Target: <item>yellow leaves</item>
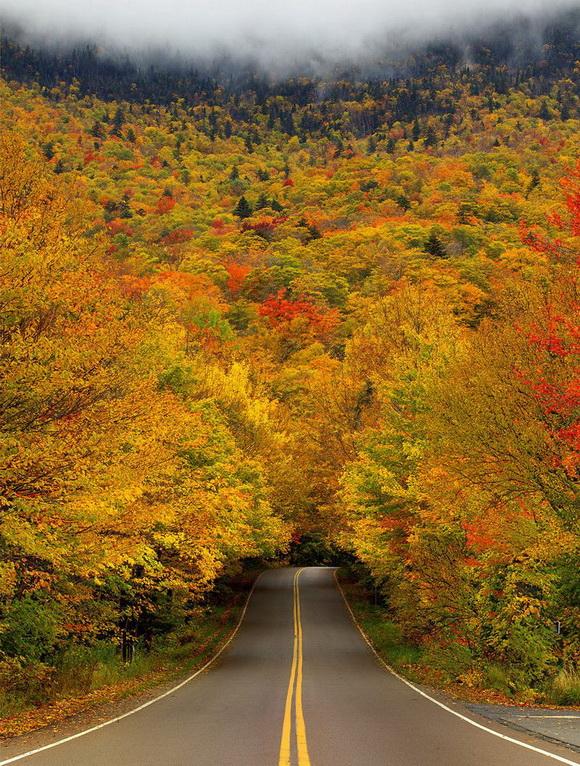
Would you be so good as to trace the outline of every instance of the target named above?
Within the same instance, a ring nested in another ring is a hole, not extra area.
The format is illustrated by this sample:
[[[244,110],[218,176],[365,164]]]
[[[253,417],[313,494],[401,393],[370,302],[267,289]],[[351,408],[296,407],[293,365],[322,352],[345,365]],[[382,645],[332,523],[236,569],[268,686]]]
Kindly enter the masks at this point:
[[[10,513],[4,514],[0,531],[4,543],[24,556],[32,556],[66,575],[105,583],[111,571],[130,581],[136,566],[152,589],[164,581],[196,593],[208,587],[228,560],[274,550],[288,535],[264,498],[262,465],[250,463],[236,445],[260,452],[272,448],[272,403],[260,393],[246,366],[236,363],[226,372],[200,359],[192,375],[183,351],[185,334],[179,324],[191,311],[225,309],[220,293],[208,276],[165,270],[148,280],[147,301],[136,300],[108,272],[98,239],[92,246],[58,215],[46,222],[43,239],[26,239],[25,226],[38,225],[38,215],[24,219],[20,212],[42,208],[44,188],[31,182],[5,213],[3,265],[13,282],[3,281],[0,298],[9,303],[12,314],[4,314],[1,394],[5,468],[2,478],[2,498]],[[219,400],[227,420],[215,424],[203,409],[195,412],[196,402]],[[29,588],[52,588],[52,580],[40,568]],[[7,562],[2,571],[7,596],[13,587],[15,567]],[[5,176],[14,187],[35,174],[24,161],[21,175]],[[16,142],[5,149],[0,162],[12,162],[22,146]]]
[[[11,598],[15,590],[17,581],[17,574],[15,565],[11,562],[0,562],[0,599],[7,599]]]

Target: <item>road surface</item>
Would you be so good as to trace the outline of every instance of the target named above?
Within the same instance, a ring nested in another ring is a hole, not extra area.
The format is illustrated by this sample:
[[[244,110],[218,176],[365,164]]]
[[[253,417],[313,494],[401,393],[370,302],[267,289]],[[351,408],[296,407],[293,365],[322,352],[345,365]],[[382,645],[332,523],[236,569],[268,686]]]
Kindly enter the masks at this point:
[[[451,713],[383,669],[354,626],[329,568],[277,569],[261,575],[237,636],[211,668],[170,695],[127,717],[64,743],[15,760],[0,751],[0,765],[12,762],[27,766],[553,766],[558,763],[580,764],[574,752],[534,739],[468,713],[474,724]],[[500,738],[478,724],[523,744]],[[461,706],[452,706],[461,716],[467,713]]]

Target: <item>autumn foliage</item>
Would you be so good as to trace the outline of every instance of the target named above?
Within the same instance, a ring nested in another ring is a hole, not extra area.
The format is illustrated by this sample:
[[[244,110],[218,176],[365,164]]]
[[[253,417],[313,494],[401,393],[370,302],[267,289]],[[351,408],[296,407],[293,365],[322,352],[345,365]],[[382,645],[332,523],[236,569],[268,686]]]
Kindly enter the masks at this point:
[[[559,671],[575,672],[578,653],[577,554],[578,384],[578,123],[560,108],[574,98],[566,78],[542,99],[518,88],[494,90],[493,80],[452,80],[439,70],[430,86],[400,87],[393,101],[368,91],[362,100],[336,98],[336,105],[293,104],[285,95],[236,103],[251,125],[234,126],[223,102],[161,105],[105,102],[63,86],[50,92],[0,81],[4,129],[0,141],[0,688],[9,710],[55,693],[58,669],[76,652],[147,652],[191,629],[217,582],[250,560],[282,555],[307,532],[348,553],[404,638],[433,657],[462,655],[459,683],[489,685],[502,669],[503,692],[540,700]],[[404,104],[431,97],[436,83],[437,111],[407,120]]]

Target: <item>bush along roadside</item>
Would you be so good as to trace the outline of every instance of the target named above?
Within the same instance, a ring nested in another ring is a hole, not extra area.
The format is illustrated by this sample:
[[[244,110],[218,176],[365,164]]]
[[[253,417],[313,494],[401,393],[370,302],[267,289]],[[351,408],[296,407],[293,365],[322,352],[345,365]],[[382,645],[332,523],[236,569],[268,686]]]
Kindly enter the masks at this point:
[[[0,655],[0,737],[13,737],[60,722],[72,716],[92,709],[98,705],[122,700],[135,695],[145,694],[159,686],[173,682],[192,673],[210,660],[227,640],[238,624],[250,591],[261,570],[257,567],[218,581],[210,594],[190,614],[187,620],[165,633],[159,633],[153,640],[130,643],[105,639],[84,645],[79,643],[66,646],[49,663],[27,657]],[[48,630],[43,623],[38,629]]]
[[[560,668],[537,686],[524,682],[521,668],[507,666],[489,657],[475,654],[467,647],[456,641],[436,641],[427,636],[419,640],[410,640],[401,624],[395,621],[381,590],[359,566],[340,568],[337,573],[338,580],[357,621],[377,652],[390,667],[413,682],[440,688],[456,697],[473,702],[498,704],[541,705],[580,707],[580,674],[574,669]]]

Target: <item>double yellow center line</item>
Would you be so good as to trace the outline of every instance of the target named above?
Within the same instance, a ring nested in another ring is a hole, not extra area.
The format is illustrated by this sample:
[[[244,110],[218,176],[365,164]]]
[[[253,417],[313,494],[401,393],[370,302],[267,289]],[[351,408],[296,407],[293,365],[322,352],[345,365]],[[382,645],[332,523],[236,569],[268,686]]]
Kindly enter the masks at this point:
[[[294,640],[292,664],[286,699],[278,766],[291,766],[292,710],[294,700],[295,718],[296,746],[298,761],[298,766],[311,766],[307,743],[306,730],[304,721],[302,699],[303,661],[303,648],[299,580],[300,575],[304,569],[300,569],[294,574],[293,583]]]

